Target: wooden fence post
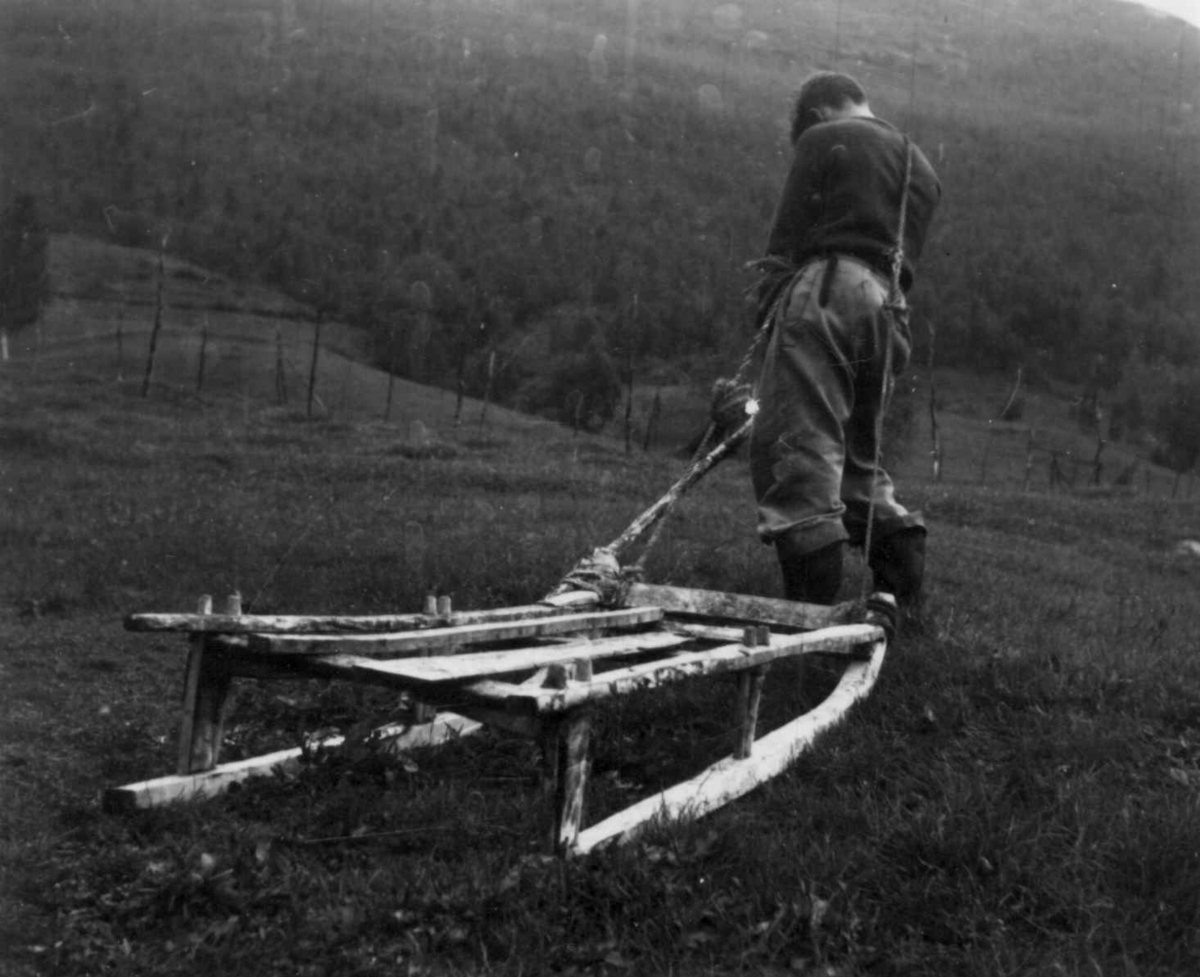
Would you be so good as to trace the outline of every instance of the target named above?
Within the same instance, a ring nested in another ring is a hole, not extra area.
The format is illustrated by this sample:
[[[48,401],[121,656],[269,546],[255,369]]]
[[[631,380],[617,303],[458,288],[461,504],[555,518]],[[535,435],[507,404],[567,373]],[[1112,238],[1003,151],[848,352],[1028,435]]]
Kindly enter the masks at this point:
[[[456,402],[453,420],[453,427],[456,438],[461,425],[462,410],[464,405],[466,384],[461,371],[456,382]]]
[[[343,355],[343,361],[342,382],[339,397],[340,410],[348,412],[349,408],[349,399],[350,377],[352,362],[348,355]]]
[[[148,396],[158,338],[162,323],[163,295],[165,283],[165,266],[164,255],[170,232],[166,230],[161,237],[158,252],[158,275],[155,316],[150,338],[148,351],[141,392],[143,398]]]
[[[632,347],[629,348],[627,364],[627,397],[624,415],[624,428],[625,450],[626,456],[632,452],[632,411],[633,389],[633,368]]]
[[[492,392],[493,383],[495,374],[495,364],[496,354],[494,349],[489,353],[486,383],[483,401],[481,408],[479,419],[479,427],[482,434],[486,427],[486,418]]]
[[[1029,427],[1028,432],[1024,472],[1023,487],[1023,492],[1027,493],[1030,491],[1034,458],[1034,449],[1036,433],[1034,427]]]
[[[1094,486],[1100,486],[1103,469],[1103,463],[1101,459],[1102,453],[1107,443],[1105,440],[1098,435],[1097,440],[1096,448],[1093,460],[1093,477],[1092,482]]]
[[[662,410],[661,392],[661,388],[657,388],[655,394],[647,424],[643,444],[643,451],[648,451],[653,441],[654,431]]]
[[[307,417],[312,417],[317,371],[323,313],[318,309],[315,325],[309,377],[307,401]]]
[[[118,310],[118,316],[115,336],[116,340],[117,360],[117,382],[123,382],[123,313]]]
[[[992,446],[994,432],[989,423],[981,464],[979,480],[981,484],[986,484],[987,478],[987,471],[990,451]]]
[[[284,349],[282,327],[277,322],[275,331],[276,349],[275,376],[276,397],[278,405],[286,405],[287,399],[286,379],[284,367]]]
[[[387,373],[387,385],[383,418],[384,423],[389,423],[393,404],[394,391],[396,350],[396,328],[394,323],[389,322],[387,329],[387,339],[386,343],[387,355],[386,367]],[[414,285],[413,290],[415,291],[417,286]]]
[[[202,331],[196,385],[196,390],[197,394],[202,393],[205,373],[206,350],[208,341],[208,317],[205,315]]]
[[[386,423],[390,422],[390,416],[393,402],[394,380],[394,374],[389,366],[388,373],[385,408],[382,420]]]
[[[1014,385],[1010,394],[1000,412],[998,420],[1005,421],[1016,418],[1010,418],[1010,413],[1014,408],[1017,403],[1021,385],[1023,372],[1023,367],[1019,366],[1016,375]]]
[[[627,329],[626,356],[626,376],[627,398],[625,407],[624,422],[625,454],[629,455],[632,450],[632,413],[634,366],[632,333],[636,330],[638,314],[638,295],[635,291],[633,298],[632,328]]]
[[[932,473],[935,482],[940,482],[942,478],[943,462],[943,452],[938,423],[936,407],[937,398],[936,393],[936,378],[934,366],[934,356],[936,332],[936,328],[933,320],[927,320],[929,332],[929,355],[928,362],[929,384],[929,400],[928,407],[930,419]]]
[[[573,437],[577,438],[582,424],[583,413],[586,402],[586,394],[580,393],[575,405],[575,409],[573,415]]]
[[[251,417],[250,402],[250,378],[244,363],[244,347],[239,349],[239,380],[242,390],[243,424],[247,427],[249,426]]]

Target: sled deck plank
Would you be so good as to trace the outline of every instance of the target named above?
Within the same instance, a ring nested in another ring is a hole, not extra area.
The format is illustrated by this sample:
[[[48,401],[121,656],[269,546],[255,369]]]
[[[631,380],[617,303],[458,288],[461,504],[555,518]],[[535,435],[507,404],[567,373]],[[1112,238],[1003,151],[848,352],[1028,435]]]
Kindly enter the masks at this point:
[[[805,654],[853,649],[883,639],[883,630],[873,625],[855,624],[826,628],[818,632],[789,635],[770,635],[770,644],[753,648],[740,644],[724,645],[701,651],[680,653],[667,658],[596,674],[587,682],[570,682],[566,688],[519,692],[508,695],[506,705],[511,712],[541,715],[568,711],[591,701],[655,687],[693,677],[736,671],[759,666],[778,659]],[[465,689],[474,690],[477,686],[469,685]]]
[[[354,666],[359,673],[388,674],[422,684],[431,683],[463,682],[490,676],[531,670],[553,664],[630,656],[652,651],[679,647],[695,640],[692,636],[664,630],[560,643],[547,646],[497,651],[486,651],[456,655],[360,662]]]
[[[746,628],[698,623],[683,623],[679,621],[669,621],[668,625],[671,631],[680,635],[687,635],[696,640],[724,644],[742,641]],[[867,646],[849,644],[820,650],[821,653],[859,659],[863,659],[871,654]],[[794,633],[775,632],[775,637],[792,637]]]
[[[667,613],[780,625],[812,630],[851,622],[852,605],[847,603],[830,606],[808,604],[777,599],[706,590],[640,583],[630,585],[626,599],[627,605],[656,605]]]
[[[628,628],[657,623],[663,619],[663,612],[659,607],[643,606],[610,611],[563,614],[525,621],[497,621],[423,630],[377,634],[313,635],[249,634],[248,648],[251,652],[297,655],[311,654],[322,655],[340,652],[355,654],[399,654],[497,641],[502,641],[593,630]]]
[[[125,630],[137,632],[171,632],[245,634],[371,634],[550,618],[580,611],[580,606],[566,607],[547,604],[535,604],[485,610],[454,612],[447,618],[424,614],[358,616],[240,615],[213,614],[209,615],[145,613],[128,615],[124,622]]]

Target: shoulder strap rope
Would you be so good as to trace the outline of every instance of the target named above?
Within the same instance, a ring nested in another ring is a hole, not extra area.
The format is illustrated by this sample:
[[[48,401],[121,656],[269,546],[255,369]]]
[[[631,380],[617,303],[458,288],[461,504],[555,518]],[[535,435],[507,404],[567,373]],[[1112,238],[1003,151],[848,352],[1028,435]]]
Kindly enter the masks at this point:
[[[911,142],[907,134],[904,139],[905,165],[901,193],[895,242],[889,253],[891,272],[888,297],[884,306],[892,319],[904,305],[902,281],[908,200],[910,191],[913,157]],[[882,462],[882,450],[884,422],[893,386],[892,371],[892,337],[890,327],[884,338],[885,350],[883,370],[881,381],[880,408],[876,421],[875,444],[871,487],[863,546],[864,559],[869,560],[873,541],[878,480]],[[868,591],[868,574],[863,574],[860,597],[865,601]]]

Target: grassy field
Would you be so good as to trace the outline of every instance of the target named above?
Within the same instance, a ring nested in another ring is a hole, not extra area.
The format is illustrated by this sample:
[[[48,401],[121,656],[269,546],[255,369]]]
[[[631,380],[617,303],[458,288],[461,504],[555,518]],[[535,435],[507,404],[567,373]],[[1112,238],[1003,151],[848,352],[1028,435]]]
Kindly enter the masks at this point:
[[[100,789],[171,770],[183,641],[123,632],[123,613],[190,608],[199,594],[239,590],[256,611],[414,611],[431,588],[467,607],[521,603],[542,596],[584,552],[612,538],[679,473],[681,460],[493,409],[487,426],[450,427],[453,396],[405,384],[397,423],[377,419],[382,377],[352,361],[348,390],[374,389],[361,408],[306,415],[265,397],[274,351],[242,357],[242,377],[195,396],[185,355],[141,399],[139,373],[117,380],[108,326],[90,337],[48,330],[41,355],[24,351],[0,373],[0,688],[0,970],[7,974],[948,974],[1188,975],[1200,970],[1200,627],[1195,611],[1200,566],[1172,553],[1179,539],[1200,537],[1200,507],[1185,498],[1112,490],[1049,494],[1041,473],[1021,492],[1022,446],[997,447],[988,480],[979,479],[980,442],[1005,393],[947,375],[941,386],[948,477],[929,481],[923,414],[899,469],[903,487],[930,516],[932,630],[893,649],[874,697],[783,777],[705,821],[658,832],[620,852],[563,865],[537,855],[541,802],[528,743],[493,733],[402,761],[365,750],[314,759],[296,777],[269,780],[204,804],[117,817],[99,810]],[[593,818],[679,779],[730,748],[730,689],[714,681],[623,704],[600,717]],[[684,503],[649,567],[655,581],[775,595],[771,555],[756,542],[744,463],[724,464]],[[229,727],[229,759],[300,743],[308,732],[386,722],[395,699],[343,688],[245,682]],[[1082,455],[1090,440],[1065,424],[1063,402],[1031,394],[1025,420]],[[794,674],[778,671],[769,686],[768,726],[792,715],[803,697]],[[242,311],[210,312],[212,328],[247,336],[274,323]],[[102,318],[104,302],[82,298],[64,321]]]

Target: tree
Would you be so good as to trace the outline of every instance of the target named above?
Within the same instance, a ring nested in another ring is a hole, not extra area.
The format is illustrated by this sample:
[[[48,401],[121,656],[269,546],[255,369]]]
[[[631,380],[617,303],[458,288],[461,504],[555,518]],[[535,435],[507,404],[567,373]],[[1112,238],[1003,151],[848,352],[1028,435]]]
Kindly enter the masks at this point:
[[[35,198],[30,194],[22,194],[0,214],[0,332],[17,331],[35,323],[49,297],[49,280],[47,262],[48,237],[39,215]]]
[[[1180,473],[1185,472],[1193,468],[1200,457],[1200,386],[1196,385],[1200,377],[1194,376],[1177,380],[1172,386],[1168,398],[1159,406],[1156,419],[1156,430],[1160,443],[1153,453],[1152,460]]]
[[[620,400],[621,390],[620,376],[609,352],[606,336],[612,325],[612,314],[599,308],[571,303],[560,306],[522,331],[514,331],[504,338],[499,347],[501,355],[496,387],[497,399],[523,410],[536,413],[593,431],[601,430],[612,417]]]

